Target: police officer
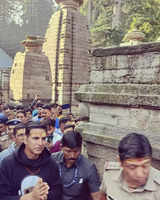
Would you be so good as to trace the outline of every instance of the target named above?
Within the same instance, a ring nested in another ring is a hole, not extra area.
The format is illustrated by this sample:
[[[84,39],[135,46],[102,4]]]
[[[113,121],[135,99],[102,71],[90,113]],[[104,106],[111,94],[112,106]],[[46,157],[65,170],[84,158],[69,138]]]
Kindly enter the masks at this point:
[[[120,165],[107,165],[104,174],[102,183],[100,187],[104,198],[102,199],[113,200],[156,200],[160,199],[160,172],[151,166],[152,153],[152,149],[150,144],[147,138],[143,135],[135,133],[131,133],[123,138],[120,142],[118,149]]]
[[[13,133],[14,131],[15,126],[20,123],[22,122],[18,119],[11,119],[13,120],[9,120],[6,122],[7,128],[7,132],[9,139],[10,137],[11,143],[12,141],[12,140],[14,137]]]
[[[100,186],[99,178],[95,165],[81,154],[82,138],[82,137],[79,132],[71,131],[73,132],[68,132],[63,136],[62,141],[62,150],[63,151],[52,154],[59,166],[59,170],[62,181],[63,188],[62,199],[63,200],[85,200],[94,199],[98,200],[99,194],[99,184]]]

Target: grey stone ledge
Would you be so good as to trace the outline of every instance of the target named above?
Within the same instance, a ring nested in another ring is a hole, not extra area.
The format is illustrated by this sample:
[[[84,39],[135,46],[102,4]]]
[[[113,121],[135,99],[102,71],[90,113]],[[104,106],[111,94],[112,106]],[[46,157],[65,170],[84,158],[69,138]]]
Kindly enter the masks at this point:
[[[152,43],[143,43],[138,45],[130,46],[118,46],[114,47],[102,48],[93,49],[91,53],[93,55],[91,56],[100,57],[105,57],[115,55],[133,55],[145,53],[150,52],[160,52],[160,42],[154,42]]]
[[[89,85],[84,85],[75,93],[75,97],[78,101],[85,102],[94,103],[116,105],[131,106],[140,107],[138,106],[143,106],[160,107],[160,86],[157,84],[152,85],[142,84],[91,84]]]

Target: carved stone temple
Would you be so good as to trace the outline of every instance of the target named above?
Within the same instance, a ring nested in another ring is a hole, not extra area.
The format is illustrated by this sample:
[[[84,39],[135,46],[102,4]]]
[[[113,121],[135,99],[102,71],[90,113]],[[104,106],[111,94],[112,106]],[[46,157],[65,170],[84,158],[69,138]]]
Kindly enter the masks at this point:
[[[28,36],[27,39],[22,42],[22,43],[25,47],[25,51],[24,53],[18,52],[15,57],[13,65],[11,70],[10,81],[10,98],[15,102],[29,102],[34,98],[36,94],[40,95],[41,99],[46,101],[50,101],[51,99],[51,78],[50,67],[49,62],[47,57],[42,51],[42,45],[44,41],[44,39],[39,37]]]
[[[60,104],[70,104],[72,113],[77,113],[78,103],[74,97],[74,92],[78,90],[81,85],[88,83],[89,79],[89,35],[87,18],[80,14],[79,9],[84,0],[56,0],[60,8],[51,18],[46,32],[45,39],[43,39],[37,36],[30,36],[22,43],[25,47],[25,53],[17,53],[14,59],[14,63],[12,67],[10,81],[10,96],[13,101],[18,102],[28,102],[32,100],[37,93],[43,101],[47,102],[51,101]]]
[[[89,35],[87,22],[86,17],[82,16],[79,11],[79,8],[83,2],[83,0],[56,0],[60,7],[60,10],[55,13],[52,17],[49,24],[45,37],[46,41],[43,46],[43,50],[48,57],[50,65],[52,78],[52,101],[61,104],[72,104],[72,112],[77,112],[77,108],[78,104],[74,97],[74,93],[79,87],[81,85],[88,83],[89,79],[89,58],[88,53],[89,45]]]

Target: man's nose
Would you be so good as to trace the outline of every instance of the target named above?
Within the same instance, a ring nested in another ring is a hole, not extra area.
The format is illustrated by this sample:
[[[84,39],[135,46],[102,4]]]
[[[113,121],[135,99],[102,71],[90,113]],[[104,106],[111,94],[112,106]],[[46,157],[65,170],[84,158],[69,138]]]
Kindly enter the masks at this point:
[[[142,167],[138,167],[136,171],[136,176],[139,177],[139,178],[144,177],[144,169]]]
[[[70,156],[72,157],[70,158],[75,158],[75,153],[73,152],[71,152]]]
[[[39,139],[39,145],[43,145],[43,140],[41,139]]]

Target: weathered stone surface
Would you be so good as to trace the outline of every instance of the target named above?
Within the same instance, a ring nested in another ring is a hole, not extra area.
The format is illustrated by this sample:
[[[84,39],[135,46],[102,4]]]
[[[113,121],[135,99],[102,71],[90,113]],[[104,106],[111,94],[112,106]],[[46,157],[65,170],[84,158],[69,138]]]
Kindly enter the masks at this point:
[[[132,55],[116,55],[104,57],[92,57],[92,59],[91,63],[92,69],[90,79],[90,83],[138,83],[156,84],[160,82],[159,74],[160,72],[160,54],[157,53],[159,52],[147,52],[147,53]]]
[[[80,88],[80,90],[75,93],[77,100],[86,102],[103,104],[118,105],[134,107],[152,107],[156,109],[160,109],[160,95],[159,97],[160,91],[158,83],[154,85],[136,84],[91,84],[89,85],[84,85],[84,86]]]
[[[103,168],[105,160],[116,160],[117,149],[120,139],[127,134],[132,132],[136,132],[144,134],[148,137],[151,142],[153,149],[153,165],[159,169],[160,169],[160,151],[159,144],[160,138],[159,134],[160,114],[160,80],[159,76],[160,70],[160,49],[159,47],[160,43],[152,43],[144,44],[129,47],[118,47],[92,50],[91,64],[90,83],[82,86],[80,88],[75,94],[76,99],[82,103],[87,103],[89,107],[89,116],[90,120],[89,123],[81,123],[78,128],[83,135],[87,147],[88,157],[96,163],[99,172],[102,176],[103,172]]]
[[[131,46],[116,47],[104,48],[95,49],[92,51],[92,55],[96,57],[103,57],[115,55],[131,55],[142,54],[148,52],[160,52],[160,42],[156,42],[154,43],[144,43],[139,45]]]

